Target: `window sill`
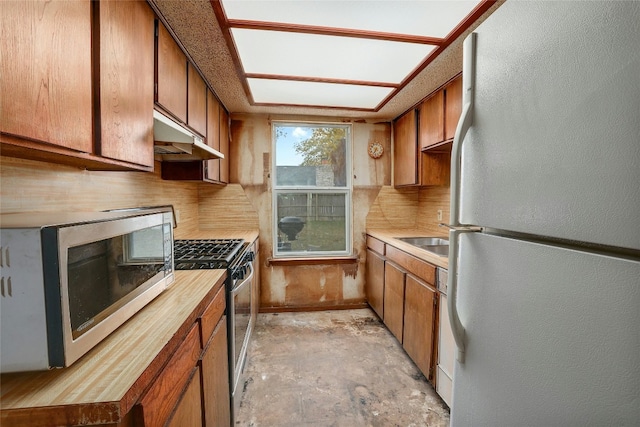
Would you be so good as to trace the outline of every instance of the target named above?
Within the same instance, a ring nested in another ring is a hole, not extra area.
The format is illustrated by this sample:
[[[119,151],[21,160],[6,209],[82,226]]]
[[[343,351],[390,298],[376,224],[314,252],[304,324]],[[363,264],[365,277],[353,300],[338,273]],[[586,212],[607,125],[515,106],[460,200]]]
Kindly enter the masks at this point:
[[[287,265],[291,266],[300,265],[321,265],[344,264],[358,263],[358,256],[340,256],[338,257],[301,257],[279,258],[267,258],[267,265]]]

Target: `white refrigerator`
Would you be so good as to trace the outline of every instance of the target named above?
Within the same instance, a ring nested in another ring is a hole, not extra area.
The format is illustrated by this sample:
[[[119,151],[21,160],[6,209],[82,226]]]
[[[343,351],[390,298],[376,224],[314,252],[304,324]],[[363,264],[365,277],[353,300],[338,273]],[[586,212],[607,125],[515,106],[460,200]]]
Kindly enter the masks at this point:
[[[463,111],[452,149],[451,218],[448,296],[449,319],[458,349],[454,368],[451,426],[521,427],[526,426],[640,426],[640,1],[506,1],[465,40],[463,66]]]

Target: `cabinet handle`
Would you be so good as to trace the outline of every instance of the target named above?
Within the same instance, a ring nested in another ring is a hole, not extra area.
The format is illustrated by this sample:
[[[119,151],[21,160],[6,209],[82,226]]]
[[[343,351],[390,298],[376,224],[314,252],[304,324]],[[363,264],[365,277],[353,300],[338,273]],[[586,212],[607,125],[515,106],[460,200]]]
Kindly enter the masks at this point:
[[[451,191],[450,208],[449,242],[450,246],[449,253],[448,296],[447,300],[450,322],[455,343],[457,347],[457,359],[460,363],[464,363],[465,357],[465,349],[466,333],[458,314],[457,305],[457,279],[458,245],[458,234],[466,232],[479,231],[475,229],[467,229],[459,222],[460,180],[461,152],[463,142],[467,132],[473,123],[473,114],[475,82],[475,63],[476,33],[472,33],[464,40],[463,51],[463,110],[455,132],[451,157],[451,177],[450,187]]]

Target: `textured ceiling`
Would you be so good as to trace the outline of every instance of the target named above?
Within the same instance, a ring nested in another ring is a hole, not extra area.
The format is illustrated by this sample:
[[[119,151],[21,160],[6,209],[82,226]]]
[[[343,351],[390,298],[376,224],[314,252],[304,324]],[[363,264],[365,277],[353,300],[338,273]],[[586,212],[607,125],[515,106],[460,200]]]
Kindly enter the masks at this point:
[[[497,8],[502,2],[498,2],[464,33],[448,47],[415,78],[377,112],[367,112],[337,109],[298,107],[251,106],[243,89],[242,83],[236,72],[235,66],[209,0],[148,0],[166,23],[195,63],[218,97],[230,113],[319,116],[386,121],[396,118],[461,71],[462,63],[462,43],[467,34],[471,31]]]

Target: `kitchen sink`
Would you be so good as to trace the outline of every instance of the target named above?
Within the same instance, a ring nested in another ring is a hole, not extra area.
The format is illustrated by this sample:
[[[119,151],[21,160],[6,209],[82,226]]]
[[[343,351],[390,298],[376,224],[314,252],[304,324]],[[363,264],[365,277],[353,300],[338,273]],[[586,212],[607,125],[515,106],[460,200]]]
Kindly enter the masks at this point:
[[[440,256],[447,257],[449,250],[449,244],[448,240],[436,237],[397,237],[397,239],[404,242],[416,247],[427,251]]]
[[[444,245],[448,246],[449,244],[448,240],[440,238],[434,237],[398,237],[397,239],[415,246],[437,246]]]

